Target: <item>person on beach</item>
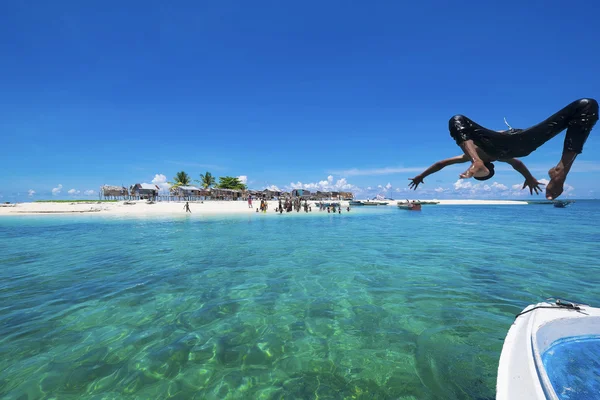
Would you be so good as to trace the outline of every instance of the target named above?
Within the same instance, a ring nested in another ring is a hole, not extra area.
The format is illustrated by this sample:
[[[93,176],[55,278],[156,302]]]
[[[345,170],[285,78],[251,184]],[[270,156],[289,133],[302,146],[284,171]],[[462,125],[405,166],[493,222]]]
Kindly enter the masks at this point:
[[[187,214],[187,212],[191,213],[190,206],[189,208],[189,204],[187,201],[184,206],[184,209]]]
[[[250,194],[248,197],[248,206],[249,208],[253,208],[252,201],[252,197]]]
[[[509,131],[493,131],[479,125],[463,115],[455,115],[449,121],[450,134],[464,154],[436,162],[420,174],[410,179],[409,187],[416,190],[427,176],[453,164],[471,162],[471,166],[459,177],[463,179],[472,178],[483,181],[489,179],[495,174],[493,160],[507,163],[526,178],[522,188],[529,187],[530,193],[541,191],[540,184],[521,161],[515,157],[526,157],[545,143],[567,129],[561,158],[557,165],[549,170],[550,181],[546,187],[546,199],[553,200],[561,195],[566,178],[578,154],[582,153],[583,147],[592,129],[598,120],[598,103],[595,99],[583,98],[571,103],[537,125],[524,129],[514,129],[508,125]]]

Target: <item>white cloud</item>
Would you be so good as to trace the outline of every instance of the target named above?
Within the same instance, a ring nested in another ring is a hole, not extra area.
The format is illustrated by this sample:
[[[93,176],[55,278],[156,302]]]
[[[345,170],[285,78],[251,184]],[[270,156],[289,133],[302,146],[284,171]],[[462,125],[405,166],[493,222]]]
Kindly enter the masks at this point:
[[[60,194],[63,187],[62,184],[59,184],[58,186],[52,189],[52,194],[55,195],[56,195]]]
[[[464,179],[458,179],[454,184],[454,189],[457,190],[472,189],[476,187],[478,185],[473,185],[472,182]]]
[[[275,185],[271,185],[264,188],[271,191],[281,192],[281,190]]]
[[[84,191],[84,194],[87,196],[91,196],[96,194],[97,193],[93,190],[88,190]]]
[[[290,185],[285,188],[289,189],[305,189],[315,191],[360,191],[360,188],[347,182],[346,178],[342,178],[334,182],[334,178],[331,175],[327,177],[327,180],[323,180],[315,183],[303,183],[299,181],[295,183],[293,181]]]
[[[239,181],[243,184],[247,184],[248,179],[247,176],[243,175],[237,177]]]
[[[550,182],[549,181],[548,179],[539,179],[538,182],[543,184],[546,185]]]
[[[69,195],[75,195],[80,193],[80,191],[75,189],[70,189],[68,192]]]
[[[441,188],[443,187],[439,187],[433,190],[438,193],[442,193],[449,190],[450,189]]]
[[[159,187],[161,192],[168,192],[170,187],[169,183],[167,181],[167,177],[163,174],[155,174],[155,177],[152,179],[151,183]]]
[[[28,192],[28,196],[30,197],[34,196],[36,192],[32,189],[31,188]]]
[[[574,187],[570,185],[565,183],[563,187],[564,189],[564,193],[566,194],[574,191]]]
[[[522,189],[523,185],[521,184],[514,184],[513,186],[512,184],[512,189],[514,190],[518,190]]]
[[[386,186],[384,187],[388,190],[392,187],[391,183],[388,182]]]
[[[492,184],[480,183],[475,183],[463,179],[459,179],[453,185],[454,187],[454,191],[466,196],[491,198],[499,196],[519,196],[523,194],[519,192],[522,186],[520,185],[512,185],[513,192],[507,186],[498,182],[493,182]],[[434,190],[440,194],[446,190],[439,188]]]

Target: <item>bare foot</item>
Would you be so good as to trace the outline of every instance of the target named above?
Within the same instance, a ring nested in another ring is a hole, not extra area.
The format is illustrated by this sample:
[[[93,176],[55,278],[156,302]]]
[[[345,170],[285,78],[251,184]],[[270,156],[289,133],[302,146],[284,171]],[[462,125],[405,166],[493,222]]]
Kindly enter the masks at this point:
[[[476,163],[472,163],[471,167],[467,170],[464,173],[460,174],[460,178],[465,179],[466,179],[470,178],[474,176],[479,177],[484,177],[489,175],[489,171],[485,166],[483,162],[474,162]]]
[[[546,188],[546,198],[549,200],[553,200],[560,196],[564,190],[563,187],[566,177],[564,168],[558,167],[552,167],[548,173],[551,179]]]

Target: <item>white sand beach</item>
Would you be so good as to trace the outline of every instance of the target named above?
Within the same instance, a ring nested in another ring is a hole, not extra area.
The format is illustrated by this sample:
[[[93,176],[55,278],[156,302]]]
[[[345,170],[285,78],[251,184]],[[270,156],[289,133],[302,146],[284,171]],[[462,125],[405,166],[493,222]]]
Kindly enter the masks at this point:
[[[86,203],[52,202],[4,204],[0,205],[0,216],[7,215],[45,215],[60,214],[87,215],[94,214],[98,215],[135,216],[154,216],[180,214],[185,214],[184,207],[185,202],[160,202],[148,205],[145,201],[134,201],[127,205],[124,201],[112,202],[99,202],[91,201]],[[244,214],[255,213],[260,202],[253,202],[253,208],[249,208],[246,201],[207,201],[203,202],[189,202],[192,214],[211,215]],[[527,201],[495,200],[430,200],[418,199],[422,201],[437,201],[441,206],[452,205],[527,205]],[[274,210],[278,206],[278,201],[269,201],[268,214],[275,214]],[[398,201],[389,201],[388,206],[377,206],[380,207],[395,207]],[[308,201],[315,212],[315,201]],[[341,202],[343,208],[348,206],[347,200]]]

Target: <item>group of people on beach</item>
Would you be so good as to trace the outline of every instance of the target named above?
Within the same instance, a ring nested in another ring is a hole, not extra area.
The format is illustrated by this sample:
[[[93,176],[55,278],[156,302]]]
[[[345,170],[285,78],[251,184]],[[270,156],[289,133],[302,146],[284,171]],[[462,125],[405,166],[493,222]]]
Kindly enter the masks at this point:
[[[293,198],[295,199],[286,198],[282,204],[282,199],[279,199],[277,208],[275,208],[275,212],[283,213],[283,211],[290,212],[294,211],[299,212],[303,210],[307,213],[312,212],[312,208],[305,199],[303,204],[301,198]],[[336,209],[340,215],[342,212],[342,207],[338,203],[337,208],[335,203],[326,206],[323,202],[319,202],[319,211],[324,211],[336,213]],[[256,209],[257,213],[261,212],[266,213],[268,208],[268,201],[261,198],[260,207]],[[186,202],[183,208],[186,213],[192,213],[188,202]],[[251,206],[252,204],[252,200],[250,196],[247,203]],[[346,209],[347,212],[351,211],[349,206]]]
[[[299,198],[292,198],[294,199],[287,198],[283,199],[279,198],[277,207],[275,208],[275,212],[281,214],[285,211],[287,213],[294,211],[298,212],[303,211],[306,213],[312,212],[312,207],[308,203],[308,199],[303,201]],[[342,206],[334,203],[330,205],[320,202],[319,205],[319,211],[326,211],[329,213],[342,213]],[[266,213],[268,208],[268,202],[262,198],[259,208],[255,208],[257,213],[261,212]],[[346,209],[347,212],[351,211],[349,206]]]

